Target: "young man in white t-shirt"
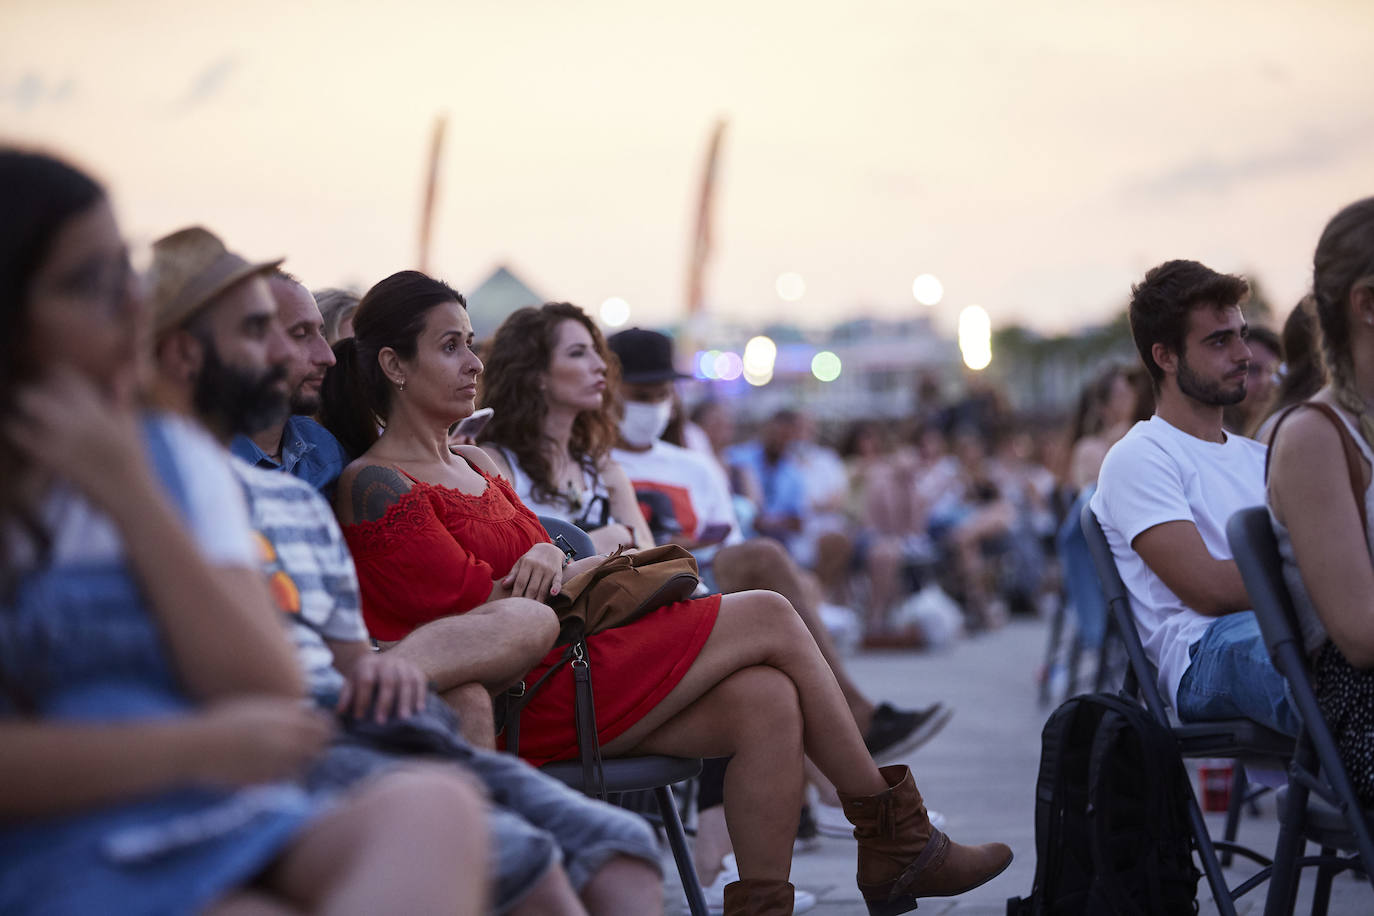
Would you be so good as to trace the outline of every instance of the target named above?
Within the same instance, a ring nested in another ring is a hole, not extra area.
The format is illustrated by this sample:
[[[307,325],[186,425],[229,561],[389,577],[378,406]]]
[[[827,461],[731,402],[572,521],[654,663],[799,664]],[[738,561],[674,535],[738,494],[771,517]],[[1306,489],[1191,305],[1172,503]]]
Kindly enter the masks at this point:
[[[1273,668],[1225,535],[1226,522],[1235,511],[1264,503],[1264,445],[1223,431],[1223,409],[1245,398],[1250,351],[1245,341],[1249,331],[1239,306],[1250,290],[1244,278],[1217,273],[1196,262],[1175,260],[1154,267],[1134,289],[1129,312],[1133,338],[1156,389],[1156,413],[1149,421],[1138,423],[1107,454],[1091,504],[1105,532],[1124,583],[1147,655],[1159,670],[1159,689],[1185,721],[1246,717],[1286,733],[1296,733],[1298,721],[1280,674]]]

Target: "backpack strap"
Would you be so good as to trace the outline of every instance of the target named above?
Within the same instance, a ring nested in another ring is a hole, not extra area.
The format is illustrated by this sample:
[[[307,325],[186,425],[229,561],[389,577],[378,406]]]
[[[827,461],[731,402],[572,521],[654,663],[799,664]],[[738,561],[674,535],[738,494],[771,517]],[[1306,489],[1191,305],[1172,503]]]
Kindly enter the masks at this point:
[[[1318,401],[1310,400],[1290,407],[1285,411],[1276,422],[1270,437],[1270,447],[1266,454],[1265,465],[1265,479],[1267,484],[1273,449],[1273,443],[1277,441],[1278,432],[1285,420],[1298,410],[1307,407],[1314,408],[1334,425],[1340,438],[1345,457],[1350,484],[1360,519],[1362,532],[1368,530],[1367,513],[1363,489],[1362,460],[1361,452],[1350,433],[1346,424],[1335,409],[1329,405]]]

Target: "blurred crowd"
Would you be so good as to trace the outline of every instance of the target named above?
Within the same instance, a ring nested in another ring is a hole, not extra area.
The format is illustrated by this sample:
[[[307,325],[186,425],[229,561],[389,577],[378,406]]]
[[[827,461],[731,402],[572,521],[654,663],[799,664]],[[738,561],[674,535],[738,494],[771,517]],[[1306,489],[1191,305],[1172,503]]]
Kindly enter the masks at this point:
[[[1335,295],[1299,302],[1278,332],[1243,321],[1246,281],[1188,262],[1166,262],[1133,289],[1131,319],[1142,366],[1103,365],[1083,388],[1071,416],[1018,415],[986,378],[925,378],[913,417],[819,422],[804,402],[745,423],[745,404],[679,371],[671,335],[636,327],[609,336],[575,303],[551,302],[513,310],[488,342],[476,340],[461,292],[419,271],[402,270],[358,293],[309,285],[273,259],[246,258],[208,229],[190,226],[157,239],[148,276],[137,275],[104,189],[86,173],[43,153],[0,149],[0,714],[0,912],[656,912],[663,906],[659,849],[644,820],[572,790],[539,767],[645,754],[702,759],[693,862],[713,908],[728,914],[802,912],[816,900],[789,882],[794,845],[824,831],[857,841],[859,889],[877,912],[908,912],[919,897],[956,895],[996,877],[1012,860],[1005,844],[962,845],[945,836],[903,761],[944,727],[957,697],[929,696],[913,651],[913,698],[870,697],[847,673],[846,650],[940,648],[1023,615],[1065,614],[1075,622],[1074,652],[1102,644],[1106,612],[1078,518],[1084,505],[1106,508],[1104,465],[1150,522],[1126,538],[1116,562],[1149,554],[1188,598],[1239,579],[1180,524],[1190,507],[1119,468],[1150,434],[1173,436],[1213,471],[1210,447],[1243,452],[1249,505],[1263,500],[1262,453],[1282,411],[1323,391],[1362,418],[1362,442],[1374,442],[1363,399],[1374,387],[1374,275],[1366,275],[1374,204],[1354,205]],[[586,633],[553,613],[561,591],[620,555],[670,544],[689,550],[701,576],[692,598],[652,603],[621,626]],[[1295,544],[1313,537],[1304,497],[1293,497]],[[1240,587],[1210,614],[1199,625],[1248,605]]]

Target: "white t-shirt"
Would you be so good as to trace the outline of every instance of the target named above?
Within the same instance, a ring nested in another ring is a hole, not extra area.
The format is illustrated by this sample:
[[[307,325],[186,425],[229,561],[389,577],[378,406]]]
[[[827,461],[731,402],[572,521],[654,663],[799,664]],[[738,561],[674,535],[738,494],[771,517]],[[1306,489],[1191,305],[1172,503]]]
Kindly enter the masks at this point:
[[[725,524],[731,527],[723,543],[729,544],[738,543],[742,538],[729,489],[711,466],[709,459],[695,452],[657,439],[647,451],[640,452],[616,448],[611,453],[612,459],[622,467],[636,490],[653,490],[665,494],[672,503],[686,535],[694,539],[712,525]],[[698,551],[698,557],[702,560],[704,551]]]
[[[1104,530],[1122,579],[1129,592],[1133,615],[1147,655],[1158,668],[1160,693],[1171,703],[1176,701],[1178,686],[1190,663],[1189,648],[1214,620],[1189,609],[1142,560],[1130,545],[1139,534],[1162,523],[1181,520],[1194,522],[1210,555],[1219,560],[1232,559],[1224,528],[1231,515],[1241,509],[1265,504],[1264,466],[1267,447],[1253,440],[1228,433],[1225,443],[1213,443],[1185,433],[1157,416],[1135,425],[1106,455],[1091,505]]]
[[[257,555],[241,490],[228,467],[228,452],[191,421],[171,414],[157,414],[148,421],[162,431],[178,472],[187,501],[185,520],[189,531],[207,560],[214,566],[256,568]],[[123,558],[122,538],[112,520],[75,491],[65,487],[55,490],[45,505],[44,522],[52,537],[50,561],[54,565],[101,563]],[[22,568],[32,561],[21,557],[16,564]]]

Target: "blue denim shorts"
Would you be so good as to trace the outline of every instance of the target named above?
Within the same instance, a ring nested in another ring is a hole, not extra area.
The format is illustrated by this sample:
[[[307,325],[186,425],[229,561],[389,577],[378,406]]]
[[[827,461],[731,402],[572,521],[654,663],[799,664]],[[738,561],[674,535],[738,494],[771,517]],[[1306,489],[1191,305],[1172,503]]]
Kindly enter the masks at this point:
[[[488,872],[494,888],[495,912],[504,913],[515,907],[555,864],[562,864],[574,889],[580,892],[594,874],[614,857],[622,855],[640,859],[661,873],[660,854],[654,833],[646,821],[638,815],[585,796],[509,754],[473,747],[462,738],[456,719],[444,702],[431,692],[422,714],[377,727],[366,720],[342,719],[343,733],[327,750],[306,780],[316,790],[346,790],[379,771],[415,760],[449,760],[475,776],[489,795],[488,825],[492,860]],[[335,697],[316,697],[325,709],[332,709]]]
[[[1217,618],[1189,648],[1191,661],[1180,682],[1176,704],[1179,718],[1184,721],[1206,721],[1231,718],[1248,718],[1285,734],[1296,735],[1300,721],[1292,702],[1286,681],[1272,664],[1254,613],[1246,610]]]
[[[587,797],[509,754],[474,748],[468,765],[489,791],[493,804],[489,824],[492,835],[493,865],[498,913],[514,907],[554,863],[561,861],[573,887],[580,893],[590,878],[613,858],[621,855],[639,859],[660,871],[658,846],[652,829],[641,816]]]

